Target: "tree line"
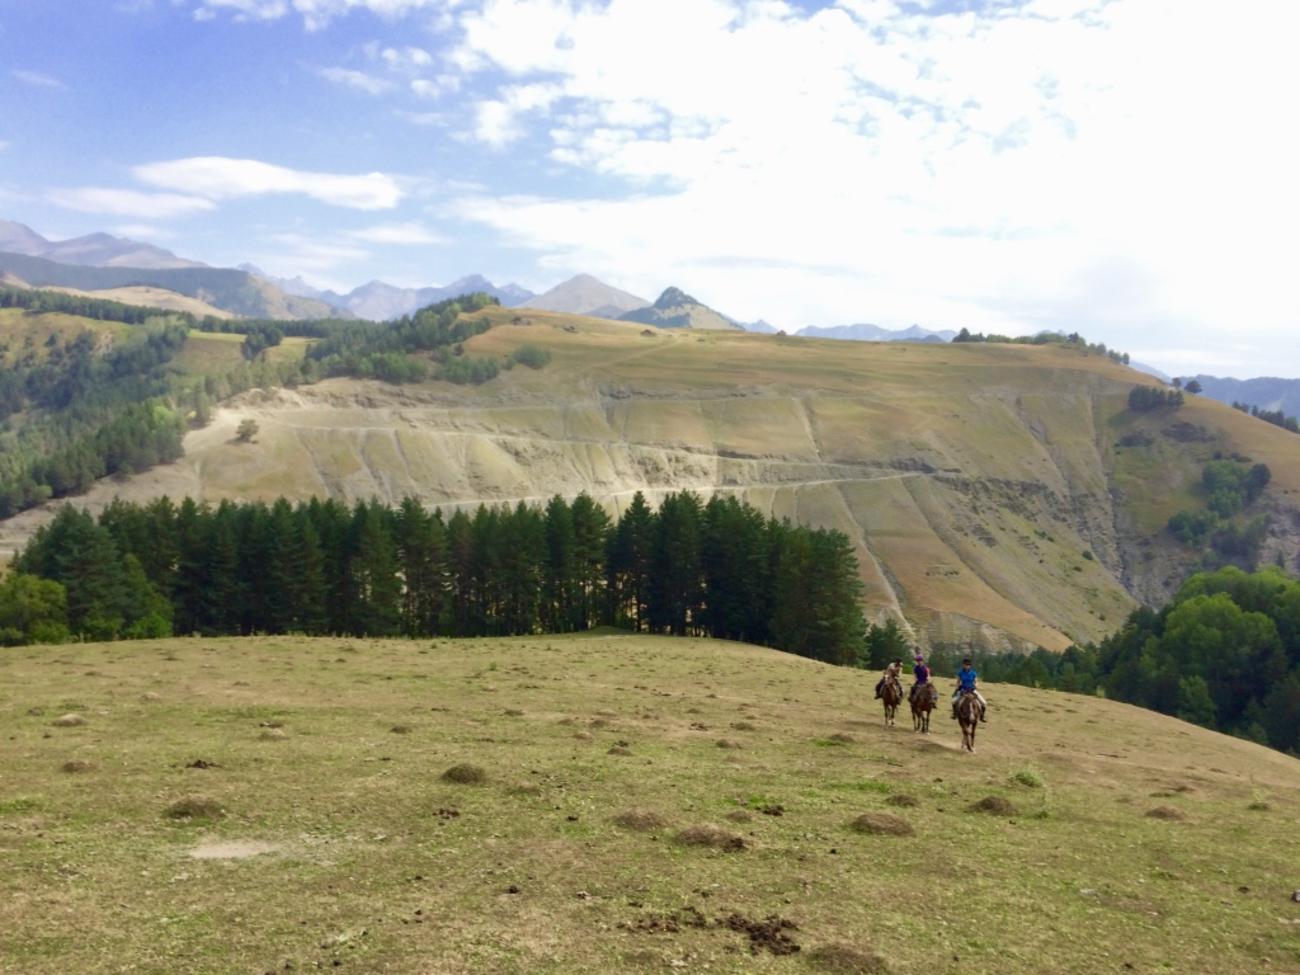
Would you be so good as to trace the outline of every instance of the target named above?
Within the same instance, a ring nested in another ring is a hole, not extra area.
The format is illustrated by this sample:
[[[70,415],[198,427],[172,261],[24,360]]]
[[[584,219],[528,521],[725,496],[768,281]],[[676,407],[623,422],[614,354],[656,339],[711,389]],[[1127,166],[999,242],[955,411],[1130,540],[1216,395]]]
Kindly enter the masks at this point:
[[[1158,387],[1143,385],[1137,385],[1131,390],[1128,397],[1128,409],[1133,412],[1148,412],[1160,409],[1179,409],[1184,403],[1184,393],[1179,388],[1163,389]]]
[[[1284,411],[1262,409],[1256,405],[1249,405],[1245,403],[1234,401],[1231,405],[1238,410],[1276,426],[1280,427],[1294,433],[1300,433],[1300,422],[1294,417],[1286,415]]]
[[[0,595],[0,635],[12,642],[67,636],[101,639],[198,633],[215,635],[290,633],[380,636],[484,636],[572,632],[609,624],[639,632],[718,637],[758,643],[838,664],[857,663],[864,631],[856,557],[845,534],[780,522],[733,498],[714,497],[706,503],[690,492],[669,494],[655,510],[639,492],[616,520],[590,497],[553,498],[545,505],[485,506],[444,516],[408,498],[395,508],[373,501],[347,506],[334,501],[199,504],[161,499],[142,506],[117,500],[96,517],[67,505],[22,550],[6,583],[54,608],[44,615],[9,609]]]
[[[1103,343],[1090,343],[1077,332],[1066,334],[1048,331],[1044,331],[1028,336],[1011,336],[993,333],[973,333],[967,328],[963,327],[951,341],[955,343],[981,343],[1035,345],[1057,345],[1078,349],[1086,353],[1103,355],[1115,362],[1126,365],[1130,363],[1130,355],[1110,349]]]
[[[1252,574],[1230,566],[1190,577],[1169,604],[1158,610],[1138,608],[1118,632],[1097,644],[1073,647],[1061,655],[1042,650],[1027,656],[1013,654],[989,656],[979,661],[982,678],[1089,694],[1100,693],[1300,756],[1300,582],[1274,566]]]

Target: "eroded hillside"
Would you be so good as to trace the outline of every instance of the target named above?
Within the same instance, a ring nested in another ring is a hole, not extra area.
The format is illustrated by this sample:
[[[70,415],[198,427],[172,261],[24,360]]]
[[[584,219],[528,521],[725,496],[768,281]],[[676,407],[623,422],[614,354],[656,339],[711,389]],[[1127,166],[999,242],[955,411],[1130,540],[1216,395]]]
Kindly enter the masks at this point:
[[[533,500],[585,491],[617,508],[639,490],[653,498],[673,490],[734,493],[778,516],[844,530],[856,544],[873,617],[897,614],[924,640],[1057,648],[1105,634],[1140,600],[1157,600],[1181,580],[1192,556],[1161,531],[1170,514],[1192,503],[1200,466],[1216,452],[1237,452],[1270,466],[1274,480],[1262,504],[1275,513],[1269,551],[1296,558],[1300,447],[1292,435],[1213,402],[1193,400],[1176,413],[1133,415],[1124,408],[1132,385],[1151,380],[1099,356],[1052,347],[848,343],[746,334],[677,332],[549,314],[495,310],[496,327],[465,344],[468,355],[503,355],[525,343],[545,347],[553,360],[541,371],[518,367],[479,387],[431,383],[414,388],[338,379],[298,389],[247,394],[218,411],[211,425],[186,437],[184,460],[123,483],[101,484],[87,500],[93,505],[122,496],[189,495],[206,499],[326,496],[396,500],[408,495],[443,506]],[[12,547],[47,514],[35,511],[4,524],[4,543]],[[245,417],[255,419],[260,431],[254,443],[236,443],[233,430]]]

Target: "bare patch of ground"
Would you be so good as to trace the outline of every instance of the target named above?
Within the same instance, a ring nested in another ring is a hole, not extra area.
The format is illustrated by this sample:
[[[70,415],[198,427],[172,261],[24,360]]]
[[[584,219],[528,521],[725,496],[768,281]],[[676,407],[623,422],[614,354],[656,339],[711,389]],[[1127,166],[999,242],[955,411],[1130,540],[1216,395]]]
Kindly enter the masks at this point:
[[[279,844],[255,840],[223,840],[219,841],[205,841],[187,851],[187,856],[199,860],[240,860],[277,852],[283,847]]]

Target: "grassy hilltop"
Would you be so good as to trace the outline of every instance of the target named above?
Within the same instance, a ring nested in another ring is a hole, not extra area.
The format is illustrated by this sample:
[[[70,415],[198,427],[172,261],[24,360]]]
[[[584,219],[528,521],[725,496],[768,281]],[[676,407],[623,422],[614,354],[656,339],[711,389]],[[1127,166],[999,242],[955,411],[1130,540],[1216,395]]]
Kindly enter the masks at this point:
[[[930,738],[883,727],[870,691],[874,677],[739,644],[616,635],[472,641],[191,640],[11,649],[0,656],[0,730],[7,744],[0,779],[0,968],[18,973],[275,971],[589,973],[679,970],[725,972],[1300,972],[1300,907],[1289,899],[1300,883],[1300,763],[1275,752],[1112,702],[1005,686],[988,689],[994,708],[973,756],[960,754],[954,724],[939,712]],[[482,782],[447,782],[442,773],[461,764],[481,770]]]
[[[515,368],[478,387],[436,382],[400,386],[342,378],[290,390],[252,391],[216,409],[212,424],[185,437],[185,458],[124,481],[100,484],[84,500],[96,508],[118,495],[139,501],[165,493],[219,499],[416,497],[428,505],[465,506],[588,493],[616,509],[641,489],[652,501],[672,490],[733,493],[771,514],[844,531],[855,544],[872,616],[905,616],[920,639],[995,647],[1059,649],[1112,632],[1138,601],[1160,604],[1199,558],[1163,530],[1170,514],[1204,507],[1199,485],[1203,465],[1216,454],[1246,456],[1272,470],[1272,482],[1258,505],[1274,517],[1262,558],[1293,564],[1299,548],[1300,456],[1294,435],[1209,400],[1192,397],[1176,412],[1131,413],[1126,398],[1135,384],[1153,381],[1102,356],[1060,346],[870,343],[650,328],[533,310],[491,308],[492,329],[464,343],[464,354],[501,361],[527,344],[551,354],[544,369]],[[239,358],[238,338],[194,335],[179,358],[184,368],[203,373]],[[0,548],[17,546],[48,513],[32,511],[0,525]],[[235,443],[234,431],[244,418],[258,422],[256,443]],[[274,357],[301,355],[301,342],[272,349]]]

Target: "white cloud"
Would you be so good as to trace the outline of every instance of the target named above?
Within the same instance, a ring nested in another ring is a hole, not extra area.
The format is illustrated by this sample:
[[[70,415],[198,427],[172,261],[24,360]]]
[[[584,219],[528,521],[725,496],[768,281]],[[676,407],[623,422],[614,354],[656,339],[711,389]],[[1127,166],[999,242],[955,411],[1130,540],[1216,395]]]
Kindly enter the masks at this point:
[[[647,293],[671,281],[713,295],[728,313],[791,325],[859,320],[1024,330],[1063,324],[1111,329],[1106,341],[1150,331],[1249,327],[1280,334],[1300,321],[1289,243],[1300,218],[1300,142],[1288,120],[1300,69],[1288,46],[1300,28],[1300,6],[1248,0],[1233,8],[1234,42],[1225,44],[1222,9],[1172,0],[1041,0],[988,13],[930,14],[900,0],[843,0],[812,13],[788,3],[711,0],[617,0],[601,5],[552,0],[487,0],[459,13],[460,46],[446,57],[478,92],[470,131],[491,148],[531,135],[547,141],[555,163],[627,183],[634,195],[546,199],[500,194],[464,198],[453,211],[539,253],[546,268],[636,275]]]
[[[391,69],[397,71],[419,71],[433,64],[433,58],[426,50],[416,47],[408,46],[400,48],[388,47],[379,52],[379,59]]]
[[[373,95],[379,95],[392,90],[395,86],[391,81],[371,75],[361,71],[339,67],[327,67],[319,70],[319,74],[325,79],[338,84]]]
[[[24,69],[12,69],[10,73],[13,77],[27,86],[50,89],[66,90],[68,86],[64,82],[57,78],[41,72]]]
[[[239,21],[265,21],[276,20],[292,13],[300,15],[308,30],[320,30],[336,18],[357,10],[364,10],[384,17],[393,18],[419,10],[445,6],[445,0],[199,0],[194,16],[200,20],[209,20],[223,12],[231,13]]]
[[[442,244],[447,240],[440,235],[414,222],[377,225],[350,232],[350,237],[376,244],[409,245]]]
[[[191,195],[144,192],[134,190],[96,187],[81,187],[53,190],[47,195],[50,201],[61,207],[86,212],[147,219],[169,219],[214,210],[216,205],[210,200]]]
[[[403,198],[403,191],[394,178],[382,173],[347,175],[299,171],[254,160],[219,157],[192,157],[135,166],[131,172],[140,182],[214,200],[269,194],[302,194],[329,205],[362,210],[391,209]]]

